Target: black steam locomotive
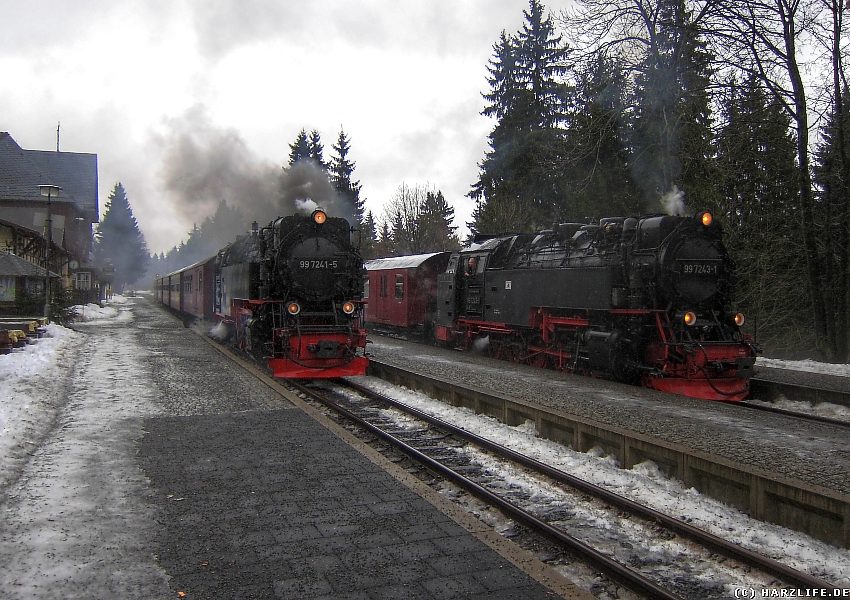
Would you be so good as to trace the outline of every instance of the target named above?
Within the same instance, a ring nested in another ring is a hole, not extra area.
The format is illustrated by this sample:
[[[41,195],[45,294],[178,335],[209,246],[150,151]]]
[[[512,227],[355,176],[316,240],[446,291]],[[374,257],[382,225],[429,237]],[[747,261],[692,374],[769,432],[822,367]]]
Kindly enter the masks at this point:
[[[598,225],[566,224],[534,234],[519,234],[477,239],[472,246],[450,256],[446,272],[438,277],[437,307],[435,335],[438,340],[466,348],[485,339],[492,355],[532,364],[635,381],[652,388],[706,399],[739,400],[746,397],[756,355],[754,346],[741,332],[744,316],[729,309],[735,270],[721,239],[721,228],[707,211],[688,217],[658,215],[635,218],[605,218]]]
[[[184,314],[218,322],[218,335],[241,349],[267,361],[275,377],[284,378],[327,378],[364,374],[369,363],[364,354],[366,335],[361,318],[364,265],[357,248],[351,243],[349,223],[344,219],[330,217],[318,208],[309,216],[288,216],[279,218],[262,228],[255,227],[250,235],[242,236],[207,260],[160,278],[157,283],[157,293],[163,303]]]

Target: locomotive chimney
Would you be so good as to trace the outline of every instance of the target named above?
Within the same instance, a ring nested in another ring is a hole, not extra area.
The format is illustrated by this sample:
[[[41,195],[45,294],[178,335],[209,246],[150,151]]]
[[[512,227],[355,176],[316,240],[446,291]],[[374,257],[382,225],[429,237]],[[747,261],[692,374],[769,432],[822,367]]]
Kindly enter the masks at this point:
[[[258,223],[257,221],[253,221],[251,227],[251,232],[252,236],[257,236],[258,234],[259,228]]]

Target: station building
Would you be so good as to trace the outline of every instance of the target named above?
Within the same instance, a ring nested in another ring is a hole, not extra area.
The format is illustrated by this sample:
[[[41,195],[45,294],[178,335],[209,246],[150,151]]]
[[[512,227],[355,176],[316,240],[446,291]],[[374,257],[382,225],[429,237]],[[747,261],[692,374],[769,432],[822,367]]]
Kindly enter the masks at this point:
[[[22,149],[8,132],[0,132],[0,312],[12,310],[22,297],[45,295],[45,285],[49,289],[60,284],[65,289],[73,290],[77,302],[97,302],[102,298],[103,271],[93,264],[93,225],[99,221],[97,154]]]

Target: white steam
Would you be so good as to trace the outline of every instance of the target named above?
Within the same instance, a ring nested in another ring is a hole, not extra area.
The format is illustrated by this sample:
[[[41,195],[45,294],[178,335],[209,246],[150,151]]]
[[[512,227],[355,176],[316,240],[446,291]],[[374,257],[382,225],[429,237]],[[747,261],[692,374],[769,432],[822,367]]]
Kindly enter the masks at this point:
[[[684,194],[675,184],[672,189],[661,197],[660,202],[667,214],[673,216],[684,216],[687,214],[687,210],[684,199]]]

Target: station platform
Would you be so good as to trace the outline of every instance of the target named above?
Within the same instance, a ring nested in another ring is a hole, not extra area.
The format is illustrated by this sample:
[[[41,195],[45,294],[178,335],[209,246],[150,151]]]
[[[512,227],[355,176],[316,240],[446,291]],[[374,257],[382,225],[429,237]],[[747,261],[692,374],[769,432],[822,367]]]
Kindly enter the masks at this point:
[[[171,576],[171,588],[189,598],[335,598],[530,598],[586,597],[556,578],[527,554],[506,548],[486,526],[465,520],[466,528],[405,484],[296,407],[278,410],[150,419],[144,424],[148,433],[141,442],[140,459],[163,517],[157,543],[160,566]],[[522,569],[528,568],[553,588],[534,579]],[[503,545],[504,556],[488,545],[488,541]]]

